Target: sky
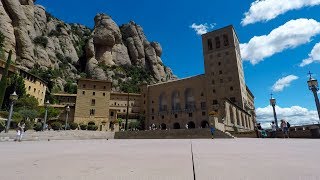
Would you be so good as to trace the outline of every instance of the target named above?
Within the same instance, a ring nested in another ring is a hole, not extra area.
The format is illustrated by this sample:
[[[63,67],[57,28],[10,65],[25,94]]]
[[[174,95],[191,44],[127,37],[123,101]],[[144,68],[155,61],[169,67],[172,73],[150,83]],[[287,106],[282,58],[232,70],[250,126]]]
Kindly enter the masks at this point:
[[[269,105],[270,93],[278,100],[276,109],[279,119],[285,119],[292,124],[306,124],[319,122],[313,95],[307,87],[308,71],[312,71],[314,78],[320,78],[320,0],[260,0],[256,1],[246,0],[239,1],[231,0],[218,1],[214,0],[181,1],[163,0],[137,0],[133,1],[105,0],[37,0],[37,4],[44,6],[46,10],[56,17],[68,23],[80,23],[92,28],[94,24],[94,16],[98,13],[107,13],[119,26],[132,20],[142,26],[149,41],[156,41],[161,43],[163,50],[162,60],[166,66],[170,67],[179,78],[192,76],[204,73],[204,67],[202,49],[201,34],[233,24],[239,38],[246,83],[255,96],[255,101],[257,120],[267,126],[273,118],[272,109]]]

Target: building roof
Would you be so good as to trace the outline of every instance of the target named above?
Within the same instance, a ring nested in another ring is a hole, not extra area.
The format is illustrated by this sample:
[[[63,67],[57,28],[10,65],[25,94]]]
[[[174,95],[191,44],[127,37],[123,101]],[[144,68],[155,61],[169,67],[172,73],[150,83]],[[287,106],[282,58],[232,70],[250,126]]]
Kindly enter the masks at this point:
[[[188,80],[194,78],[200,77],[204,76],[204,74],[200,74],[200,75],[193,76],[179,79],[174,80],[170,80],[166,82],[156,83],[157,84],[148,85],[148,87],[157,86],[158,85],[170,83],[175,82],[186,80]]]
[[[120,92],[111,92],[111,95],[127,95],[128,93]],[[130,95],[133,96],[141,96],[141,94],[135,93],[130,93],[129,92],[129,97]]]
[[[239,38],[236,31],[235,30],[234,26],[233,25],[229,25],[218,29],[216,29],[207,33],[203,34],[202,37],[205,37],[214,32],[223,30],[231,28],[235,34],[237,39],[239,40]]]
[[[53,96],[63,96],[72,97],[76,97],[77,95],[78,94],[74,94],[62,93],[52,93]]]
[[[41,78],[24,70],[19,68],[18,68],[20,72],[21,75],[21,71],[22,72],[31,76],[34,77],[40,81],[44,84],[47,85],[48,83]]]
[[[93,79],[85,78],[81,78],[77,80],[80,81],[85,81],[98,82],[113,83],[109,80],[103,80]]]
[[[246,86],[246,89],[249,94],[254,98],[255,98],[255,97],[251,91],[250,90],[248,86]]]

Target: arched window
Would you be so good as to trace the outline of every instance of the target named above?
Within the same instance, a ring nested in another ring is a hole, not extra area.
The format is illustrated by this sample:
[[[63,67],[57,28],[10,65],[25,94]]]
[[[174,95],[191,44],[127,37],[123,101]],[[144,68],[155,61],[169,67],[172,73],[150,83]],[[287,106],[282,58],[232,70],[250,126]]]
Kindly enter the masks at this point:
[[[171,98],[172,106],[172,110],[179,110],[181,109],[180,100],[180,93],[178,91],[174,91],[172,94]]]
[[[185,104],[185,109],[195,109],[195,102],[193,89],[189,88],[188,87],[185,91],[185,100],[186,106]]]
[[[233,125],[235,123],[234,119],[234,115],[233,111],[232,106],[229,106],[230,116],[230,121]]]
[[[167,111],[167,100],[166,95],[163,91],[159,97],[159,109],[160,113],[162,111]]]

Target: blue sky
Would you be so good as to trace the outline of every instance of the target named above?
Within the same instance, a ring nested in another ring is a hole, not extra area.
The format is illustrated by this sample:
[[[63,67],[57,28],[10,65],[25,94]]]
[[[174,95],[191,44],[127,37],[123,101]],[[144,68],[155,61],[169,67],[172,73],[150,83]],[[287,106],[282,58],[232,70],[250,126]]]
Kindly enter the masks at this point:
[[[206,0],[188,1],[156,0],[152,1],[148,0],[125,1],[113,0],[92,0],[88,1],[82,0],[37,0],[37,3],[42,5],[53,15],[66,22],[77,22],[93,28],[94,23],[93,18],[98,13],[106,13],[112,16],[113,20],[119,25],[126,23],[132,20],[143,27],[149,41],[159,41],[164,49],[162,58],[165,64],[170,67],[177,76],[181,78],[204,73],[201,38],[190,26],[194,23],[198,25],[207,25],[209,31],[211,23],[215,25],[214,30],[231,24],[235,27],[241,44],[249,43],[247,48],[242,49],[246,82],[256,97],[258,120],[263,121],[268,121],[272,119],[269,103],[270,94],[273,86],[276,92],[274,93],[279,105],[278,109],[280,118],[292,119],[293,124],[306,121],[314,122],[317,118],[315,105],[313,97],[306,84],[308,70],[312,71],[316,78],[320,78],[319,63],[313,63],[300,67],[302,60],[307,59],[311,51],[320,40],[320,0],[267,0],[263,2],[244,0],[240,1],[228,0],[220,1]],[[263,51],[273,47],[277,53]],[[310,58],[320,62],[320,58],[314,56]],[[313,52],[319,56],[320,47]],[[262,37],[252,40],[254,36],[269,35]],[[246,16],[246,22],[241,23]],[[274,84],[280,80],[275,87]]]

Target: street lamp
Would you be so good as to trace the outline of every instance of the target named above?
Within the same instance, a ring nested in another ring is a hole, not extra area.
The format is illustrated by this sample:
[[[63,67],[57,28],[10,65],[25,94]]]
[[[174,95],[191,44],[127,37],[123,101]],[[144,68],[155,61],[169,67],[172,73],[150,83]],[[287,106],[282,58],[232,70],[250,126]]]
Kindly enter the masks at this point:
[[[310,76],[309,80],[307,81],[309,89],[310,90],[313,92],[314,96],[317,109],[319,118],[320,121],[320,105],[318,95],[317,93],[319,89],[318,83],[316,79],[312,78],[312,74],[309,70],[309,73],[308,73]]]
[[[48,111],[48,107],[50,104],[49,100],[47,100],[44,105],[45,107],[45,114],[43,128],[43,132],[45,130],[47,118]]]
[[[65,130],[67,130],[68,114],[69,116],[70,108],[68,104],[66,107],[66,117],[65,126]]]
[[[273,108],[274,119],[274,121],[275,119],[276,129],[280,128],[278,127],[277,116],[275,108],[276,104],[276,100],[277,99],[273,98],[273,94],[271,94],[270,103],[270,104]]]
[[[11,121],[13,113],[13,107],[15,102],[17,101],[18,97],[18,96],[15,91],[10,95],[11,104],[10,105],[10,110],[8,120],[7,119],[7,124],[5,132],[8,133],[10,126]]]

